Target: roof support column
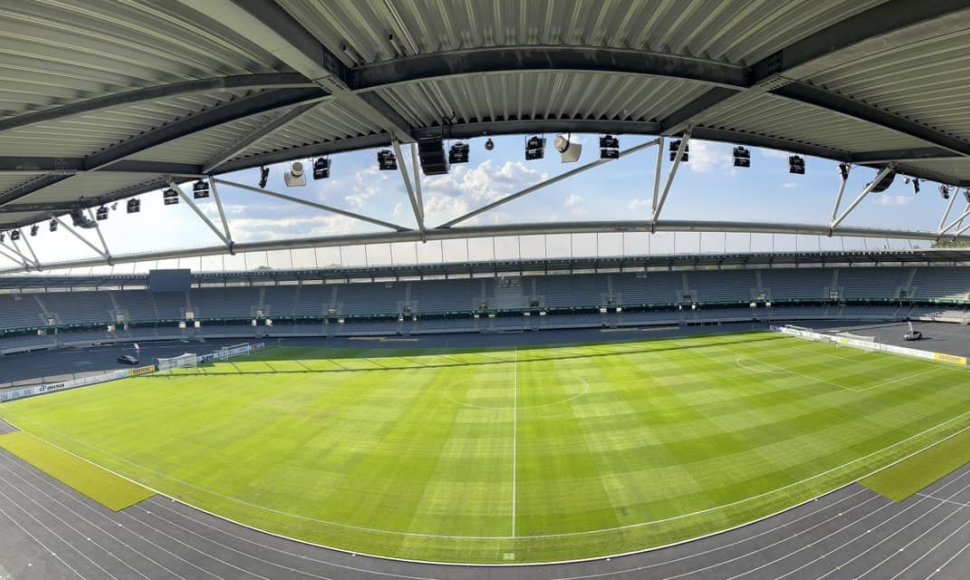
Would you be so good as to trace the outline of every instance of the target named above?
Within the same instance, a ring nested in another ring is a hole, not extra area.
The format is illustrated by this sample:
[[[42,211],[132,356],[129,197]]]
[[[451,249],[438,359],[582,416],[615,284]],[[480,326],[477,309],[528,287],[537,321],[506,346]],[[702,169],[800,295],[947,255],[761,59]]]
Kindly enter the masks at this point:
[[[110,259],[109,255],[82,236],[69,224],[64,221],[59,217],[54,216],[53,218],[67,231],[103,258],[107,260]]]
[[[169,185],[193,211],[226,246],[227,250],[231,246],[231,242],[194,202],[193,200],[186,195],[179,185],[172,180],[169,180]]]
[[[98,223],[95,216],[90,207],[87,210],[88,217],[95,225],[95,230],[97,234],[104,251],[103,250],[103,254],[110,265],[111,265],[111,255],[102,232]]]
[[[690,127],[684,134],[675,155],[674,161],[661,196],[653,212],[652,221],[654,225],[658,221],[678,169],[688,145],[690,138]]]
[[[665,138],[662,136],[658,138],[658,147],[655,172],[652,205],[652,212],[656,212],[658,204],[662,166]]]
[[[436,227],[435,229],[442,229],[449,228],[459,223],[546,187],[607,163],[615,159],[599,159],[595,161],[540,182],[458,217]],[[619,153],[618,159],[656,145],[660,142],[659,138],[633,147]]]
[[[234,254],[233,247],[234,243],[232,240],[231,233],[226,215],[215,180],[210,176],[206,178],[208,181],[215,201],[217,206],[222,224],[225,237],[228,241],[228,244],[231,254]]]
[[[867,185],[862,192],[844,212],[831,222],[830,229],[834,230],[872,191],[890,172],[894,171],[894,166],[891,164],[881,170],[873,181]]]
[[[398,164],[399,169],[404,183],[419,231],[423,234],[425,231],[424,218],[417,198],[414,189],[400,146],[397,140],[393,140],[392,143]],[[411,150],[412,157],[416,156],[413,146]],[[411,159],[415,162],[415,172],[417,172],[417,164],[415,159]]]
[[[838,191],[837,198],[835,203],[830,221],[835,221],[837,217],[847,183],[849,174],[852,167],[850,164],[844,164],[846,168],[845,173],[841,175],[841,183]]]

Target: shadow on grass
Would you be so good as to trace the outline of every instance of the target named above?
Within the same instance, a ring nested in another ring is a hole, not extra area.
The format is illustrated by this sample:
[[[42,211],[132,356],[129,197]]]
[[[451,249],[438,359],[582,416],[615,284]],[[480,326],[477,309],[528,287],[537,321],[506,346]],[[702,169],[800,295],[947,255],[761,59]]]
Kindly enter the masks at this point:
[[[247,362],[265,362],[269,369],[252,369],[242,368],[233,362],[214,364],[208,363],[191,372],[147,375],[152,378],[207,375],[211,376],[245,374],[250,375],[303,374],[348,372],[405,370],[439,368],[472,367],[559,360],[592,359],[634,354],[645,354],[708,348],[724,344],[739,345],[769,342],[788,339],[784,336],[759,330],[719,334],[714,336],[733,336],[737,338],[724,343],[672,344],[695,338],[708,338],[713,335],[692,336],[676,338],[669,337],[612,343],[565,344],[529,346],[527,355],[518,354],[516,359],[497,358],[493,360],[471,361],[456,359],[452,356],[469,355],[485,356],[489,354],[508,353],[508,347],[473,348],[469,349],[441,349],[395,350],[381,356],[373,357],[374,350],[354,349],[351,357],[349,349],[339,349],[340,357],[329,358],[334,350],[309,347],[289,347],[267,350],[248,358]],[[397,359],[416,356],[443,359],[449,362],[431,362],[427,364],[382,364],[376,361],[386,358]],[[326,360],[340,368],[322,369],[313,369],[304,364],[304,360]],[[667,342],[666,346],[616,350],[601,352],[603,348],[641,343],[648,345],[661,344]],[[340,364],[339,360],[350,361],[367,361],[375,367],[349,367]],[[275,369],[270,365],[274,362],[297,363],[302,369]],[[583,353],[562,352],[571,348],[583,348]],[[297,357],[293,350],[305,350],[307,356]],[[535,356],[537,352],[548,356]],[[231,371],[226,370],[227,366],[233,367]]]

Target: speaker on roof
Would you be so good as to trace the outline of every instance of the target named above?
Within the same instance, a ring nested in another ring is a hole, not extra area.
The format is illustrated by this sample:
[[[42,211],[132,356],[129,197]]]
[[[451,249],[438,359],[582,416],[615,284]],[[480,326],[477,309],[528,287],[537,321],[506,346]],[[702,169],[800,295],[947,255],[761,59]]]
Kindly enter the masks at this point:
[[[418,150],[421,167],[425,175],[438,175],[447,174],[449,169],[448,160],[444,148],[443,140],[440,138],[431,138],[429,139],[423,139],[418,141]]]

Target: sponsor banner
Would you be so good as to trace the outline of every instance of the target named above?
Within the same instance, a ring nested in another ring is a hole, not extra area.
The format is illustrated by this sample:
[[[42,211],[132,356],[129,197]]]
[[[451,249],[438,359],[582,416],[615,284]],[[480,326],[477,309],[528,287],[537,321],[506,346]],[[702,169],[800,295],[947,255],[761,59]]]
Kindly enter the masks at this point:
[[[781,333],[811,340],[822,340],[845,346],[872,351],[879,351],[902,355],[963,365],[967,365],[966,357],[920,350],[845,337],[835,337],[805,330],[786,327],[780,327]]]
[[[967,358],[959,356],[942,353],[933,353],[935,360],[957,364],[963,365],[967,365]]]
[[[128,377],[134,377],[154,373],[156,369],[155,365],[150,365],[128,370]]]
[[[129,376],[129,371],[124,369],[70,380],[69,381],[47,384],[15,390],[4,393],[0,393],[0,401],[9,401],[22,398],[44,394],[56,391],[65,390],[122,379]]]

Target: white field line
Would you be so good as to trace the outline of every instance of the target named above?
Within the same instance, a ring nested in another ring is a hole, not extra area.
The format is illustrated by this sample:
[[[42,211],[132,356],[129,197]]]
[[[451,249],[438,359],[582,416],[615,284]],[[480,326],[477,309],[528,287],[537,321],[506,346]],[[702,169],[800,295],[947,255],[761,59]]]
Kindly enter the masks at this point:
[[[516,519],[517,497],[517,454],[518,410],[518,365],[517,346],[514,351],[513,377],[514,391],[513,418],[513,447],[512,470],[512,537],[516,537]]]
[[[790,484],[732,502],[700,510],[659,519],[594,530],[553,534],[538,534],[520,537],[535,539],[551,539],[588,536],[667,523],[713,512],[763,498],[804,484],[870,458],[946,425],[970,416],[970,410],[876,451]],[[341,528],[387,534],[393,536],[437,538],[456,540],[509,540],[512,536],[484,536],[439,534],[385,530],[325,520],[267,507],[238,498],[222,494],[141,465],[93,445],[74,439],[77,443],[140,469],[168,480],[239,505],[304,521],[309,521]],[[818,497],[840,488],[848,483],[855,482],[880,472],[970,430],[970,424],[959,430],[860,477],[819,494]],[[164,496],[172,497],[145,484],[114,472],[44,439],[30,433],[34,437],[73,456]],[[195,508],[234,523],[240,522],[203,509]],[[51,427],[44,427],[63,436],[67,435]],[[774,513],[781,513],[799,504],[794,504]],[[752,521],[763,519],[759,517]]]
[[[859,392],[863,392],[898,382],[911,379],[933,372],[941,370],[946,370],[948,367],[941,366],[922,371],[866,387],[862,388],[857,388],[849,387],[830,381],[779,366],[763,361],[744,356],[739,356],[736,360],[737,366],[750,370],[752,370],[740,361],[743,359],[751,360],[755,365],[762,365],[770,367],[778,371],[802,377],[816,382],[823,383],[838,387],[848,391]]]

